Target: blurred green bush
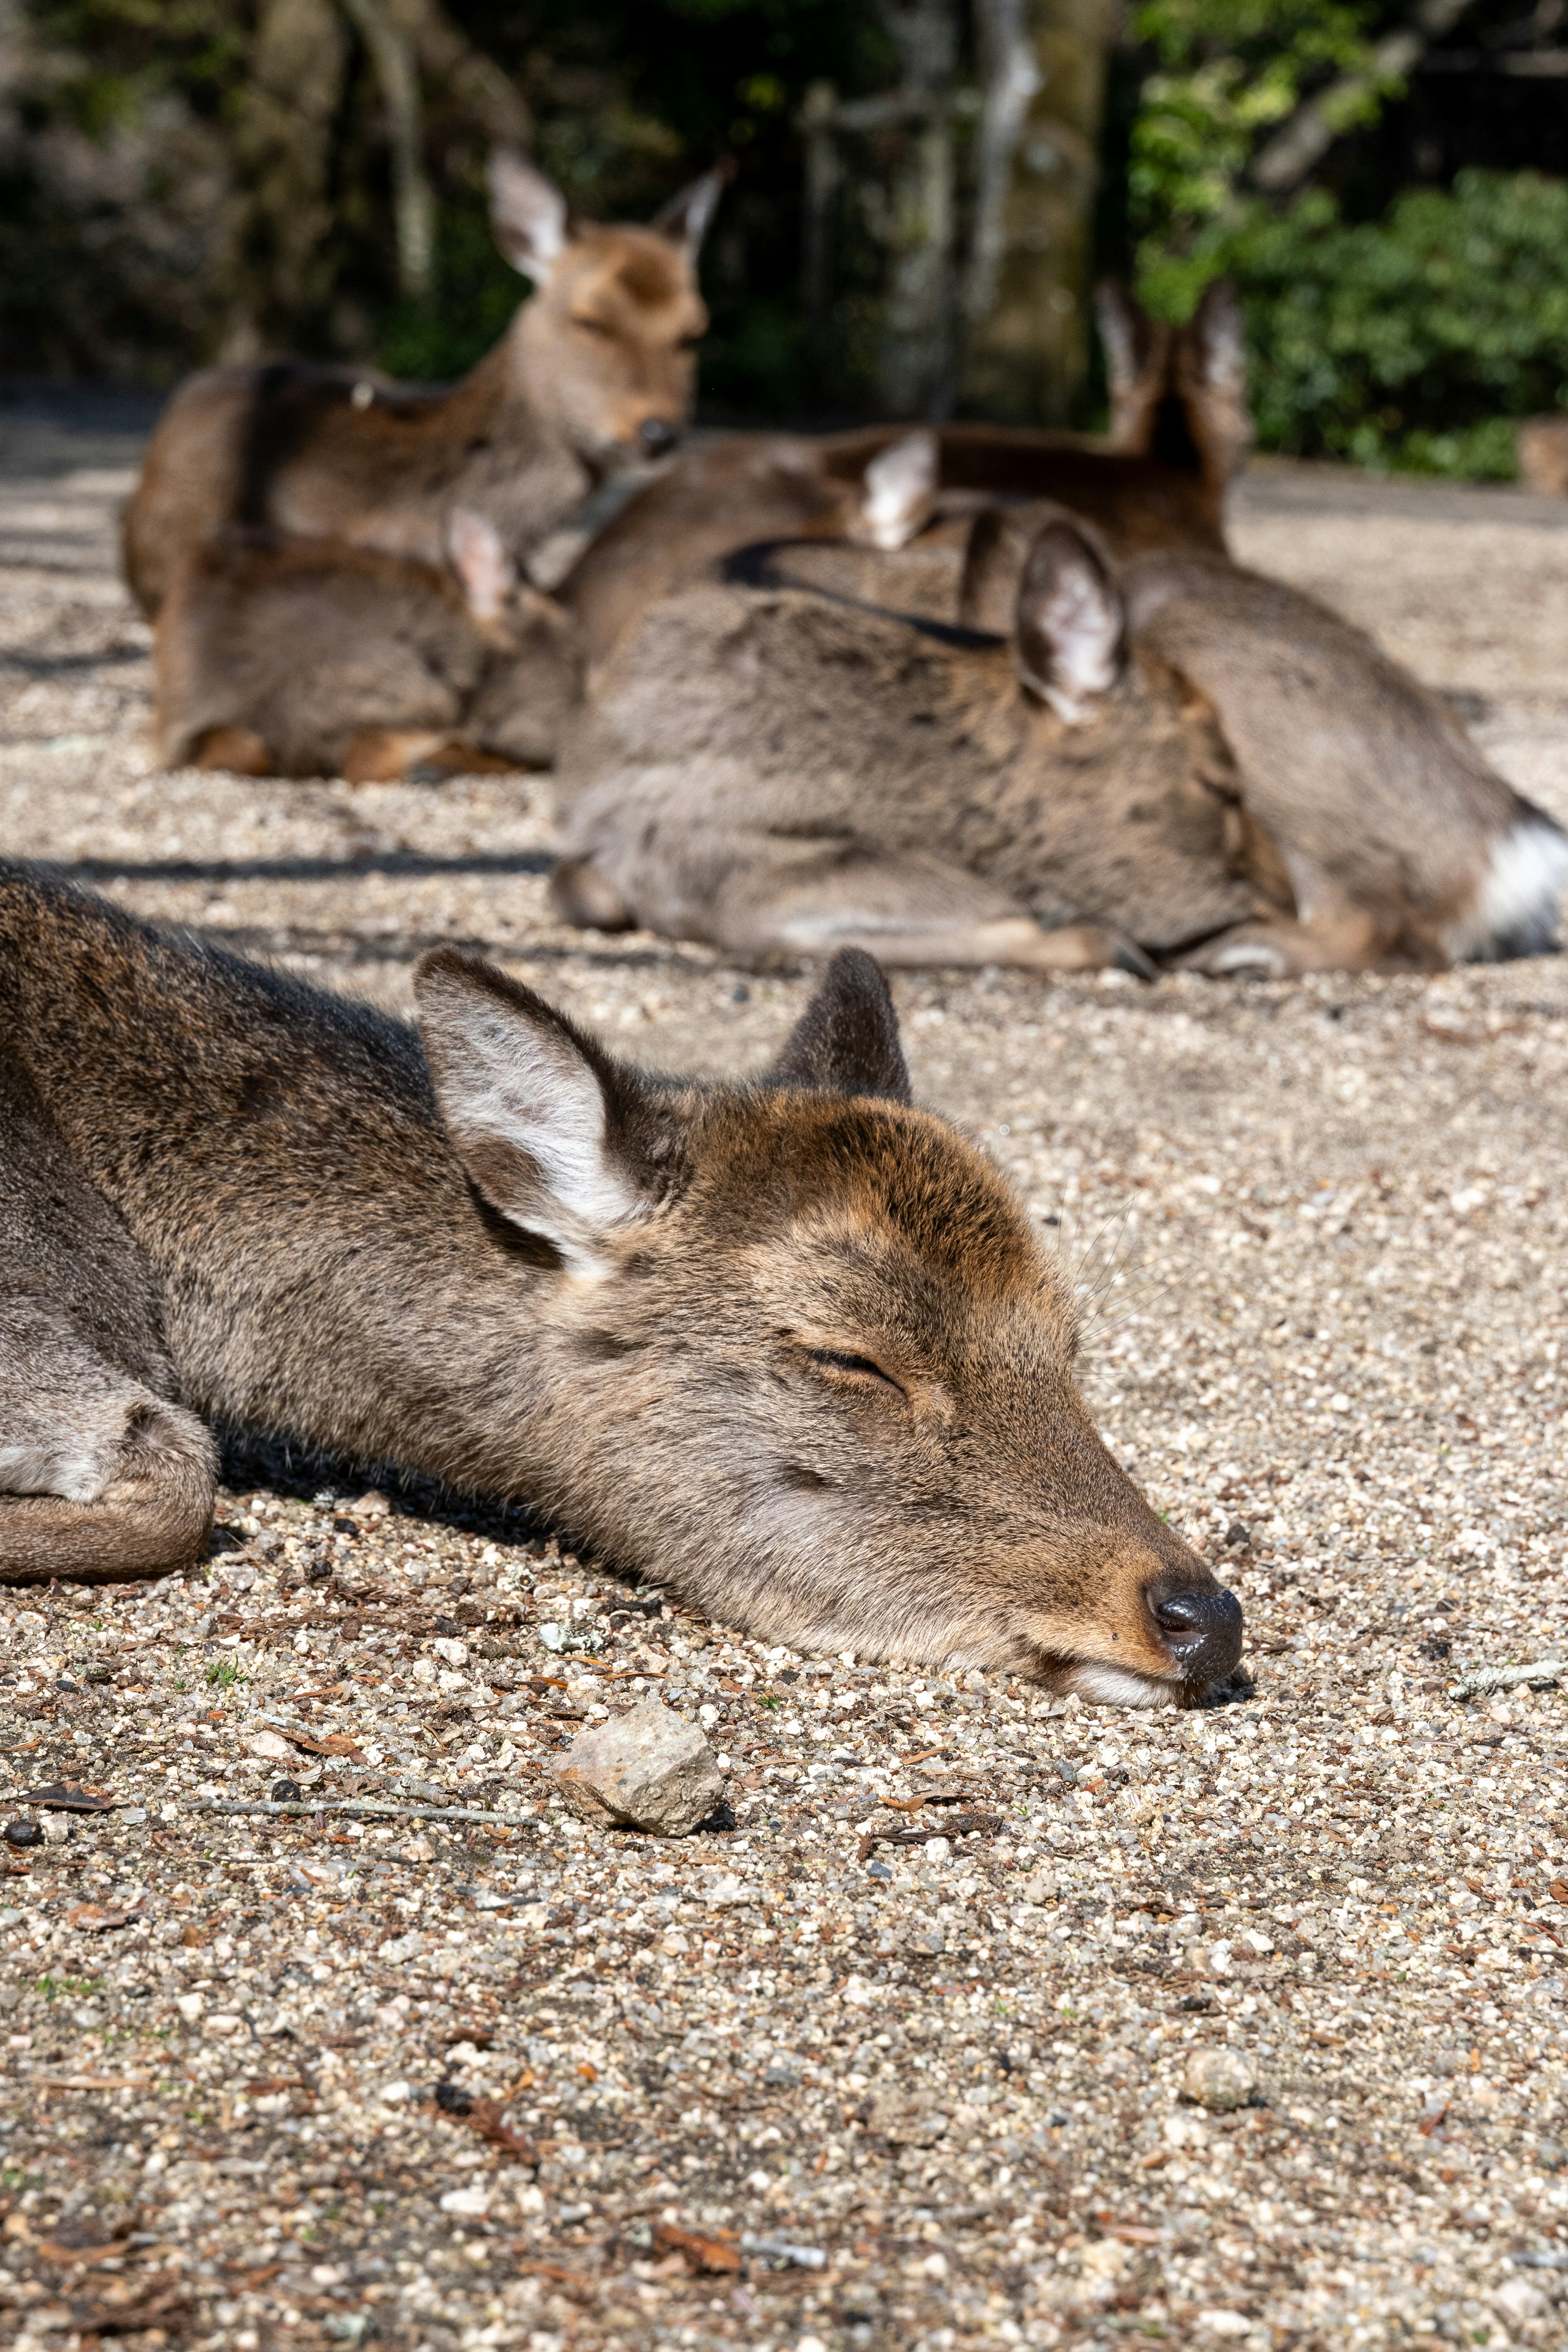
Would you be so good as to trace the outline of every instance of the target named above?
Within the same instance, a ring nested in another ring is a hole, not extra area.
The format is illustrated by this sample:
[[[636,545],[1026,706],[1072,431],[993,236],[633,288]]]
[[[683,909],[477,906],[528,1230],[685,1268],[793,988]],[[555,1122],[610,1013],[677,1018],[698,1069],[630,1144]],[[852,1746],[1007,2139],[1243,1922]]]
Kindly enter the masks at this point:
[[[1131,23],[1147,60],[1129,137],[1128,207],[1140,295],[1159,316],[1184,319],[1210,278],[1229,273],[1244,298],[1259,446],[1286,453],[1331,456],[1365,465],[1477,478],[1513,476],[1513,422],[1568,404],[1568,184],[1531,173],[1460,173],[1451,189],[1408,189],[1378,217],[1357,219],[1331,188],[1313,184],[1283,206],[1251,189],[1246,174],[1260,145],[1308,98],[1331,91],[1324,110],[1338,133],[1369,123],[1403,85],[1376,70],[1373,40],[1409,12],[1377,0],[1142,0]]]
[[[1461,173],[1452,191],[1411,190],[1379,221],[1348,225],[1331,194],[1309,189],[1282,215],[1259,201],[1239,207],[1179,254],[1143,249],[1141,285],[1146,300],[1162,315],[1184,317],[1210,276],[1227,271],[1241,289],[1247,318],[1253,399],[1261,446],[1292,454],[1332,456],[1367,466],[1476,478],[1512,478],[1514,419],[1568,404],[1568,184],[1530,173]]]

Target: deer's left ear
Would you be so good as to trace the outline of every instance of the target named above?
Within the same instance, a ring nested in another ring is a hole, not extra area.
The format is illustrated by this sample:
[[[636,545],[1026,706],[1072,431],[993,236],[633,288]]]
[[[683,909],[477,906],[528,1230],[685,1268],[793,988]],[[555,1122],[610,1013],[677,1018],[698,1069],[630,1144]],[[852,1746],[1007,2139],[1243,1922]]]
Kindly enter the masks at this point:
[[[860,510],[851,529],[852,538],[888,551],[903,548],[931,517],[940,477],[940,450],[936,435],[923,430],[909,434],[884,448],[865,468]]]
[[[693,267],[714,215],[725,184],[725,174],[714,169],[682,189],[656,216],[652,226],[679,247],[689,265]]]
[[[480,623],[498,619],[517,583],[515,572],[498,532],[488,519],[465,508],[453,508],[447,518],[446,536],[448,559],[460,583],[472,614]]]
[[[490,220],[498,247],[509,264],[542,289],[546,285],[567,242],[568,205],[563,192],[514,148],[499,147],[492,152],[488,167]]]
[[[764,1080],[775,1085],[909,1102],[912,1094],[890,992],[881,969],[863,949],[843,949],[834,956],[818,988]]]
[[[1104,560],[1088,538],[1069,520],[1048,523],[1034,540],[1020,580],[1015,625],[1016,656],[1022,683],[1071,725],[1090,719],[1100,700],[1115,685],[1124,665],[1125,617],[1121,597]]]
[[[415,971],[415,994],[426,1061],[446,1131],[473,1185],[493,1208],[513,1223],[551,1242],[570,1272],[593,1276],[607,1265],[607,1237],[650,1212],[661,1189],[649,1145],[657,1114],[638,1075],[614,1063],[599,1045],[542,999],[482,960],[442,948],[424,955]]]

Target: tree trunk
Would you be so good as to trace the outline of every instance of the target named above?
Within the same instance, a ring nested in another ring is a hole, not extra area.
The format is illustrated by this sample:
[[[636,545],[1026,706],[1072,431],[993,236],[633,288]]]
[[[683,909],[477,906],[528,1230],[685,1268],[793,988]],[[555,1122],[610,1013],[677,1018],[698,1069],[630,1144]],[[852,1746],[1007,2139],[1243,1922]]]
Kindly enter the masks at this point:
[[[958,28],[953,0],[911,0],[904,6],[884,0],[882,16],[905,68],[900,96],[908,110],[907,150],[892,181],[887,215],[889,265],[878,373],[878,391],[886,411],[898,417],[940,416],[949,412],[952,395],[952,311],[953,163],[948,108],[957,58]]]
[[[1117,0],[975,0],[984,96],[978,146],[975,227],[963,291],[966,352],[962,388],[965,405],[1001,420],[1030,424],[1063,422],[1088,364],[1086,318],[1099,146],[1108,55],[1117,29]]]
[[[220,357],[245,361],[297,335],[300,321],[323,312],[331,295],[330,266],[323,261],[332,226],[331,164],[335,117],[342,99],[348,40],[331,0],[266,0],[259,12],[248,71],[235,103],[231,141],[232,177],[223,235],[226,257],[219,279],[230,293]]]
[[[399,285],[405,293],[417,298],[429,294],[435,278],[435,205],[424,158],[422,104],[416,38],[423,13],[417,0],[400,7],[388,0],[342,0],[343,10],[359,33],[369,56],[385,108],[392,162],[395,235]]]

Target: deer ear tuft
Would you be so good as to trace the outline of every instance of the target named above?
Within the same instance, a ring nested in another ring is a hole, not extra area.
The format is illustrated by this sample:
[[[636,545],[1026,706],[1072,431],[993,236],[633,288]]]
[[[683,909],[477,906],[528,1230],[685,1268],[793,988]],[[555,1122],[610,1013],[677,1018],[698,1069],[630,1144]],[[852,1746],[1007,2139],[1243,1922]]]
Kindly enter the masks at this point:
[[[547,283],[567,242],[568,206],[563,194],[516,149],[500,146],[492,152],[488,167],[490,220],[498,247],[509,264],[542,289]]]
[[[495,528],[488,519],[468,509],[453,508],[447,518],[446,537],[448,558],[461,585],[471,614],[480,623],[498,619],[517,585],[515,571]]]
[[[1130,454],[1147,454],[1152,441],[1156,410],[1168,382],[1173,333],[1166,324],[1155,322],[1126,288],[1109,279],[1097,286],[1095,296],[1096,319],[1106,360],[1110,411],[1107,438],[1112,449]]]
[[[1068,520],[1056,520],[1042,528],[1031,547],[1019,586],[1015,625],[1016,654],[1022,683],[1071,725],[1086,720],[1116,681],[1123,667],[1125,622],[1121,600],[1105,562],[1085,534]]]
[[[863,950],[850,948],[838,950],[765,1081],[779,1086],[908,1103],[912,1093],[889,990],[879,965]]]
[[[1222,278],[1210,281],[1176,344],[1176,382],[1205,479],[1220,488],[1237,473],[1255,436],[1247,394],[1245,320],[1239,297],[1232,281]]]
[[[626,1134],[626,1097],[637,1084],[550,1004],[482,960],[444,948],[424,955],[416,970],[415,990],[420,1029],[436,1097],[448,1138],[477,1190],[507,1220],[552,1242],[571,1272],[592,1275],[601,1270],[605,1238],[647,1211],[652,1194]]]
[[[936,434],[922,430],[906,435],[882,450],[865,468],[861,506],[850,536],[880,550],[894,551],[905,546],[931,517],[940,478],[940,451]]]
[[[685,187],[658,213],[651,226],[680,248],[689,266],[694,268],[724,189],[726,173],[715,168]]]

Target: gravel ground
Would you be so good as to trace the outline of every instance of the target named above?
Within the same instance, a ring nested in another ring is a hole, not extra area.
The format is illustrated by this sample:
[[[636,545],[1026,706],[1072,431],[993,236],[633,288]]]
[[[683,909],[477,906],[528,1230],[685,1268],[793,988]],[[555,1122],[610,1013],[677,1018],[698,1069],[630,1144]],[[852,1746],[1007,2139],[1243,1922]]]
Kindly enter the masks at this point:
[[[281,1457],[233,1462],[209,1572],[154,1586],[7,1599],[0,1708],[12,1818],[47,1833],[5,1848],[1,2290],[17,2347],[466,2347],[742,2346],[778,2352],[1152,2341],[1300,2347],[1561,2344],[1568,2273],[1566,1718],[1557,1685],[1460,1696],[1474,1668],[1563,1655],[1565,970],[1545,961],[1441,978],[1259,986],[910,976],[897,986],[919,1091],[984,1139],[1059,1237],[1089,1300],[1090,1395],[1121,1456],[1245,1599],[1256,1691],[1245,1704],[1170,1717],[1090,1711],[997,1678],[918,1676],[768,1650],[609,1581],[521,1523]],[[805,982],[740,976],[704,952],[642,938],[586,948],[545,919],[542,794],[507,778],[361,791],[157,774],[146,751],[147,639],[113,580],[108,524],[136,446],[112,417],[0,415],[0,798],[8,848],[55,856],[128,903],[401,1004],[415,953],[442,936],[476,941],[646,1059],[755,1066],[787,1028]],[[1568,817],[1568,510],[1502,492],[1426,490],[1279,467],[1254,474],[1237,504],[1241,551],[1340,602],[1463,704],[1502,767]],[[586,1829],[551,1793],[553,1757],[629,1691],[658,1690],[729,1759],[730,1811],[676,1843]],[[51,1811],[25,1792],[71,1782],[110,1795],[112,1811]]]

